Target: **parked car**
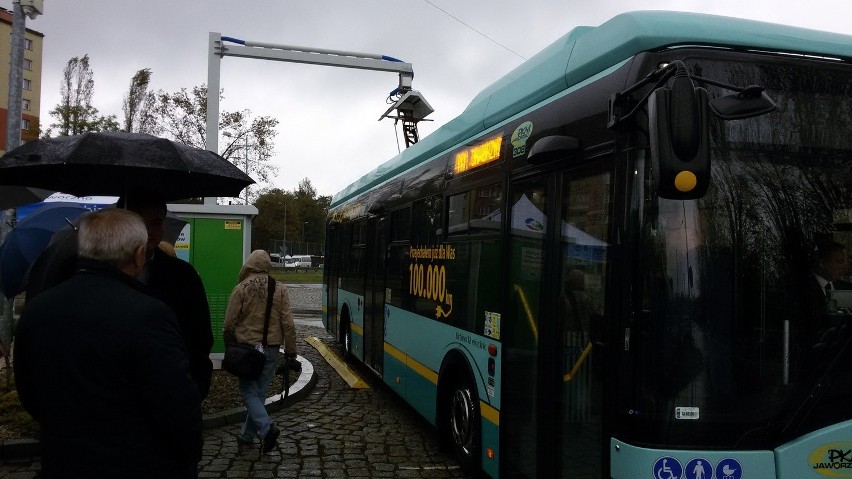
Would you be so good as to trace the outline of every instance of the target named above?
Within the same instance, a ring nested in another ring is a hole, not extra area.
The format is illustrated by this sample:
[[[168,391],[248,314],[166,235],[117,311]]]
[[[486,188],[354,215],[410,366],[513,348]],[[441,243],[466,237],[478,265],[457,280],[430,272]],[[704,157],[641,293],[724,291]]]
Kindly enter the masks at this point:
[[[285,268],[308,268],[312,266],[311,257],[310,255],[295,255],[291,256],[286,256],[284,264]]]

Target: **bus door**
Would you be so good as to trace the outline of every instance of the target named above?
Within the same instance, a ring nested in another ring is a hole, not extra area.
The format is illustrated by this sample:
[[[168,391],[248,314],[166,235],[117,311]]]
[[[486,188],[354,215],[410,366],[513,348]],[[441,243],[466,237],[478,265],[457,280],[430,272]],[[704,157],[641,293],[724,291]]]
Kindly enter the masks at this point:
[[[386,217],[376,217],[368,220],[367,229],[366,274],[364,320],[364,363],[381,375],[383,370],[384,342],[384,320],[385,276],[385,253],[387,248]]]
[[[501,451],[506,456],[503,461],[506,470],[500,472],[503,477],[533,478],[546,476],[539,474],[537,454],[541,450],[551,450],[550,444],[540,442],[538,430],[546,424],[540,420],[540,344],[545,339],[540,330],[542,323],[541,301],[544,294],[544,274],[547,219],[547,201],[552,186],[547,174],[515,181],[510,185],[508,220],[508,278],[506,296],[509,300],[506,310],[508,318],[503,323],[504,336],[502,366],[503,395],[501,399]]]
[[[511,184],[508,225],[509,263],[509,329],[504,344],[503,374],[504,396],[501,418],[502,438],[501,451],[508,456],[505,474],[511,477],[551,477],[600,478],[602,469],[602,360],[593,345],[603,326],[603,307],[607,254],[609,246],[610,173],[599,170],[567,170],[518,179]]]
[[[326,256],[324,268],[324,283],[326,290],[326,296],[325,313],[323,317],[325,322],[324,326],[329,333],[337,335],[339,330],[338,325],[339,320],[337,312],[337,304],[339,281],[339,276],[341,268],[341,262],[343,254],[342,227],[339,223],[327,226],[326,238],[328,239],[325,254]]]
[[[551,350],[559,362],[548,372],[554,380],[555,390],[547,409],[557,418],[554,444],[558,445],[560,453],[552,465],[558,471],[552,477],[602,478],[604,455],[610,445],[604,445],[603,431],[604,403],[603,393],[604,373],[605,290],[607,284],[608,264],[612,251],[610,236],[612,210],[612,176],[609,161],[599,161],[600,166],[590,169],[565,171],[560,175],[556,205],[553,244],[558,261],[554,261],[556,281],[551,292],[556,301],[550,303],[548,310],[553,312],[555,340]]]

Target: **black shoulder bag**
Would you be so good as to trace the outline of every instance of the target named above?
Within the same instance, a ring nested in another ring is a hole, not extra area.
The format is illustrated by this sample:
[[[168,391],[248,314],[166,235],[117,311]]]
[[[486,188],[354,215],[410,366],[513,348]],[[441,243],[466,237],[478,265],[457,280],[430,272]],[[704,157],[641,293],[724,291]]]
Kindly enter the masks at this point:
[[[242,379],[255,380],[259,378],[261,374],[266,361],[266,357],[264,353],[256,348],[256,346],[248,343],[238,343],[227,346],[222,364],[223,369],[236,376]],[[268,295],[265,313],[264,331],[263,335],[262,346],[266,347],[271,311],[272,301],[275,289],[275,280],[270,276],[268,276]]]

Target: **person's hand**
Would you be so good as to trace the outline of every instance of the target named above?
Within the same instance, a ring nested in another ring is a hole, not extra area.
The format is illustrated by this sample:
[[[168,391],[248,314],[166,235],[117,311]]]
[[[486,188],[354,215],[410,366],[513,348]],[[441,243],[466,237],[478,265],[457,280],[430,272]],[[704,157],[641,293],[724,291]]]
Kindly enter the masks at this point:
[[[302,368],[301,363],[295,357],[287,357],[285,362],[286,368],[292,371],[295,371],[300,372]]]

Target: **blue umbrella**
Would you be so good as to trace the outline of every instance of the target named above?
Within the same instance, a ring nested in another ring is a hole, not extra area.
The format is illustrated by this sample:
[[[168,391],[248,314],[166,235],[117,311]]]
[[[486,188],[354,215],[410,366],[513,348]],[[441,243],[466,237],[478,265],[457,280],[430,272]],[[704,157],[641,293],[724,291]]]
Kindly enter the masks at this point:
[[[23,291],[25,287],[27,273],[32,263],[47,247],[54,233],[65,227],[69,227],[76,218],[89,210],[75,203],[57,203],[48,204],[31,213],[16,225],[15,229],[10,232],[0,247],[0,289],[5,296],[10,298]]]

